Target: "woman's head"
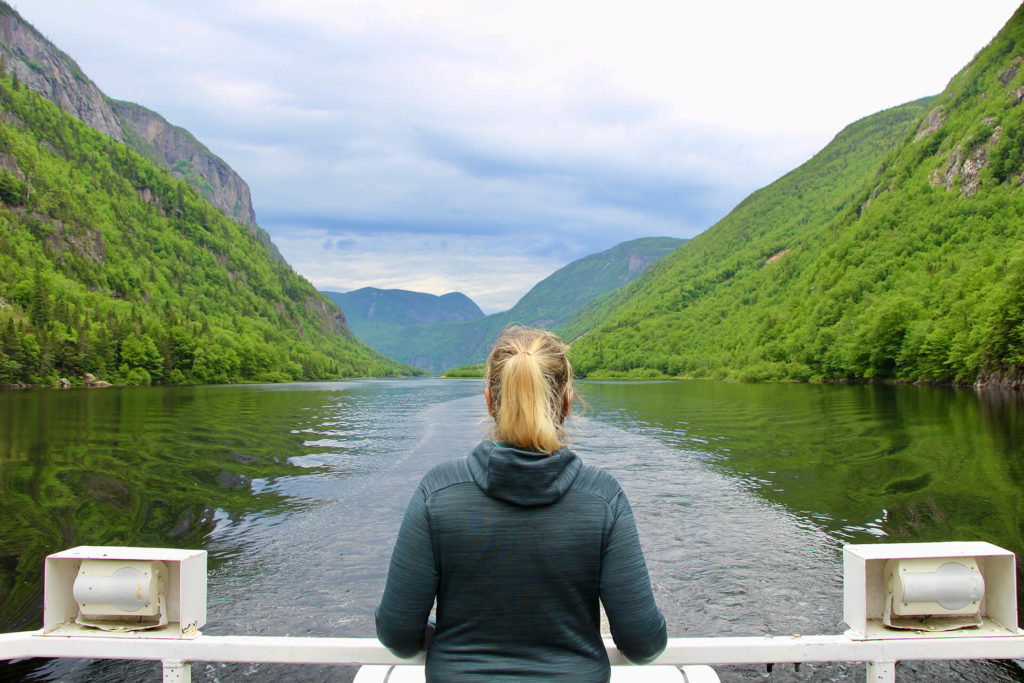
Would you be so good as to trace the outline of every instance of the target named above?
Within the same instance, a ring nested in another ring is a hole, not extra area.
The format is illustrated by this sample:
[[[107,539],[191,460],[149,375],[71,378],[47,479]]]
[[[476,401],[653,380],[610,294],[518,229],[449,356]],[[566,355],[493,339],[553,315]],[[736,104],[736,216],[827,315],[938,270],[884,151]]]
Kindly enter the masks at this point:
[[[509,326],[500,333],[487,359],[486,376],[487,407],[495,420],[494,437],[515,446],[550,453],[562,447],[564,434],[563,423],[572,405],[572,370],[566,355],[568,347],[554,335],[544,330],[520,326]]]

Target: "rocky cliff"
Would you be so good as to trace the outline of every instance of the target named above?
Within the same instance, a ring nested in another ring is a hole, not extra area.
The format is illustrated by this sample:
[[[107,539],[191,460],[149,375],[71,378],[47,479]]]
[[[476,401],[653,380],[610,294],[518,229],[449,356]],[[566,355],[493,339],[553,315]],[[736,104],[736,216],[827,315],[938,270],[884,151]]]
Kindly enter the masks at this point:
[[[154,152],[160,156],[152,161],[170,168],[172,174],[185,180],[196,189],[213,205],[230,217],[245,225],[255,223],[255,216],[251,204],[250,190],[244,180],[224,161],[212,153],[187,130],[171,124],[159,114],[134,103],[107,99],[108,103],[118,119],[127,144],[145,157]]]
[[[117,117],[103,93],[84,74],[74,61],[51,43],[7,4],[0,2],[0,53],[5,71],[14,73],[21,82],[42,95],[94,129],[120,142],[124,142],[124,135]]]
[[[86,76],[75,62],[28,23],[9,5],[0,0],[0,64],[6,72],[13,72],[21,82],[99,132],[126,144],[138,153],[184,180],[224,214],[249,228],[279,260],[283,260],[267,233],[256,224],[249,188],[243,179],[223,160],[212,153],[185,129],[172,125],[157,113],[133,103],[114,100],[108,97]]]

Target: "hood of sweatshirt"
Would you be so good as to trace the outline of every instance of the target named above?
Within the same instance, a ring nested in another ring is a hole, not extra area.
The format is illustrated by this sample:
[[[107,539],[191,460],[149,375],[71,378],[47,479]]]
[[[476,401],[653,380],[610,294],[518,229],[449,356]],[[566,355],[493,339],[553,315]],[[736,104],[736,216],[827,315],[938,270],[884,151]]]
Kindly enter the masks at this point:
[[[469,459],[469,467],[475,482],[488,496],[524,507],[547,505],[556,501],[568,490],[582,467],[582,461],[566,447],[550,454],[536,452],[499,444],[491,441],[483,441],[472,452]]]

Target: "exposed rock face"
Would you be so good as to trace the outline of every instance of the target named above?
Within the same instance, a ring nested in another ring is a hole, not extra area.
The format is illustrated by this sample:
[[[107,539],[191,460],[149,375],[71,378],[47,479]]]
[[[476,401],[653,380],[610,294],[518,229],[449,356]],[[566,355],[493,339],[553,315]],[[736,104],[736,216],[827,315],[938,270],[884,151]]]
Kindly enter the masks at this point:
[[[91,127],[115,140],[126,144],[139,154],[169,169],[171,173],[187,182],[223,213],[246,226],[259,237],[279,260],[283,260],[265,231],[256,225],[249,188],[243,179],[224,161],[212,153],[184,129],[171,125],[162,116],[139,105],[110,99],[84,74],[75,62],[21,18],[15,10],[0,0],[0,53],[8,72],[13,71],[20,81]]]
[[[628,262],[628,272],[631,277],[633,277],[644,272],[652,263],[652,259],[646,257],[642,254],[634,252],[630,254]]]
[[[315,299],[308,299],[305,303],[308,310],[323,321],[326,328],[331,329],[334,333],[349,337],[353,336],[348,326],[347,320],[343,312],[335,306],[330,305],[330,301],[325,297],[320,297]]]
[[[939,129],[944,123],[946,119],[944,108],[941,104],[927,114],[915,136],[914,141],[918,141],[927,135]]]
[[[16,159],[11,155],[3,153],[0,153],[0,169],[8,171],[24,181],[25,178],[25,174],[18,165]]]
[[[53,231],[44,238],[44,243],[57,254],[59,259],[64,262],[64,252],[71,252],[101,265],[106,262],[106,248],[101,232],[94,228],[76,228],[72,226],[67,226],[60,221],[46,220],[53,227]]]
[[[770,256],[764,261],[763,266],[776,262],[782,258],[791,251],[791,248],[783,248],[776,252]]]
[[[6,69],[15,73],[19,80],[91,127],[116,140],[124,142],[121,127],[105,96],[82,72],[76,63],[51,43],[7,5],[3,3],[0,7],[0,51],[6,62]]]
[[[959,183],[960,195],[970,197],[976,193],[980,185],[980,172],[987,164],[989,150],[994,147],[1000,138],[1002,127],[997,126],[986,143],[977,146],[971,151],[965,151],[962,146],[957,146],[952,152],[944,169],[936,169],[932,174],[931,181],[933,185],[943,185],[946,190],[954,190]]]
[[[235,220],[245,225],[256,223],[251,203],[250,191],[246,183],[226,162],[214,155],[185,129],[172,125],[157,113],[134,103],[110,100],[112,106],[122,124],[155,149],[165,161],[173,174],[184,179],[196,188],[210,203]],[[189,176],[198,175],[209,187]]]
[[[1024,377],[1018,374],[1014,374],[1004,375],[998,371],[991,374],[984,376],[978,378],[974,385],[978,389],[986,388],[993,389],[1019,391],[1024,387]]]

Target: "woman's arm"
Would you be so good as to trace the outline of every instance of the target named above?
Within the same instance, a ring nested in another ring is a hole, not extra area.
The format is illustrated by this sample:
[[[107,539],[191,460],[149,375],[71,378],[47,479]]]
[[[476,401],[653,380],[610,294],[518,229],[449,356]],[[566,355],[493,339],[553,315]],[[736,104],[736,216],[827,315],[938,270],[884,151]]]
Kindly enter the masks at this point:
[[[625,494],[620,492],[613,505],[614,515],[602,562],[600,596],[609,620],[613,639],[620,652],[630,661],[636,664],[645,664],[655,659],[665,649],[667,642],[666,623],[655,602],[633,515]]]
[[[412,657],[422,649],[427,621],[437,591],[438,573],[434,557],[423,487],[418,487],[411,500],[402,523],[391,559],[386,585],[381,602],[375,613],[377,637],[391,652],[400,657]]]

